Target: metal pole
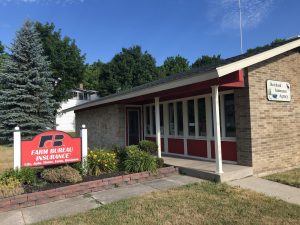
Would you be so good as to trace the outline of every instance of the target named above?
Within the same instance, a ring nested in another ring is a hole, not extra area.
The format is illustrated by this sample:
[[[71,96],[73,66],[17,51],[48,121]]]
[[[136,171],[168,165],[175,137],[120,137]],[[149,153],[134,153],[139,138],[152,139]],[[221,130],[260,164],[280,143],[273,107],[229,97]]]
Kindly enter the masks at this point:
[[[238,0],[239,4],[239,10],[240,24],[240,42],[241,54],[243,54],[243,39],[242,24],[242,17],[241,4],[241,0]]]

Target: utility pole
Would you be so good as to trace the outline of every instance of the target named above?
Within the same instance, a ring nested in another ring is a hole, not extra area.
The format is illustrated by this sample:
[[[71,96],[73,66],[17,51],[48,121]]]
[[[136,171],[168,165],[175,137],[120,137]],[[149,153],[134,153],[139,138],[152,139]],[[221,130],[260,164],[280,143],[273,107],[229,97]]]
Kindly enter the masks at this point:
[[[241,0],[238,0],[239,6],[239,11],[240,25],[240,42],[241,54],[243,54],[243,39],[242,24],[242,17],[241,4]]]

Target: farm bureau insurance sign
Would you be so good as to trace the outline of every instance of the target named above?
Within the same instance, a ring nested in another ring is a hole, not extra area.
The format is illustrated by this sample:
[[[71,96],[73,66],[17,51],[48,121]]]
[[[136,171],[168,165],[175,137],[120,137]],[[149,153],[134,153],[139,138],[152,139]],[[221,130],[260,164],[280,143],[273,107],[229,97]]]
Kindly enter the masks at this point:
[[[71,163],[77,162],[81,161],[81,138],[73,138],[69,135],[61,131],[48,131],[35,136],[32,140],[26,141],[21,141],[21,166],[29,167],[30,166],[40,166],[60,164]]]
[[[291,101],[291,99],[290,84],[287,82],[277,81],[271,80],[267,80],[267,94],[268,100],[273,101],[287,101],[287,102]]]

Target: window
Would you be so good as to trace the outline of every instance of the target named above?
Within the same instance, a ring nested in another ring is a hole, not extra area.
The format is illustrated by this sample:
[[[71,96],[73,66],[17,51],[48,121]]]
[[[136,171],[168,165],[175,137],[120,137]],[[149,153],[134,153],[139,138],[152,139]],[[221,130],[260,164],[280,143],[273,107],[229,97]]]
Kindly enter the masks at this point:
[[[177,132],[178,130],[177,135],[182,136],[183,134],[183,106],[182,102],[177,102],[176,105],[177,103],[176,107],[177,105]]]
[[[188,135],[191,136],[195,136],[195,115],[194,100],[190,100],[187,102],[188,110]]]
[[[205,102],[205,98],[202,98],[198,99],[198,124],[199,136],[206,136],[206,113]]]
[[[174,112],[174,103],[170,103],[168,104],[169,114],[169,135],[175,135],[175,127]]]
[[[228,137],[235,137],[236,135],[235,118],[234,99],[234,94],[227,94],[225,95],[224,96],[224,106],[225,124],[225,136]]]
[[[155,114],[155,106],[151,106],[152,112],[152,134],[155,135],[156,135],[156,129]]]
[[[88,94],[86,93],[84,93],[84,100],[88,100]]]
[[[164,133],[164,121],[163,118],[164,120],[163,115],[163,105],[160,105],[160,132],[162,136]]]
[[[150,132],[150,108],[148,105],[146,108],[146,134],[150,134],[151,130]]]
[[[73,96],[73,98],[76,98],[77,100],[77,92],[72,92]]]
[[[83,100],[83,93],[79,93],[79,100]]]

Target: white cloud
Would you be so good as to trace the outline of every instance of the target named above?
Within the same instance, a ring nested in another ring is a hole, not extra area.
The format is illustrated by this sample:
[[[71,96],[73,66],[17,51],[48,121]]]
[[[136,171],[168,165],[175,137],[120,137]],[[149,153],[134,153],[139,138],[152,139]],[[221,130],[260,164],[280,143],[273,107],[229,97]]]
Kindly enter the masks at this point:
[[[77,3],[82,3],[85,1],[83,0],[0,0],[0,4],[6,5],[10,3],[14,3],[21,4],[19,3],[28,4],[34,4],[32,3],[41,4],[46,4],[50,3],[59,4],[64,4],[62,5]]]
[[[209,19],[215,22],[219,25],[222,30],[231,29],[235,29],[239,28],[239,9],[238,0],[216,0],[214,1],[210,1],[209,11],[208,15]],[[242,23],[244,28],[250,28],[257,27],[269,14],[273,6],[274,0],[241,0],[242,18]]]

